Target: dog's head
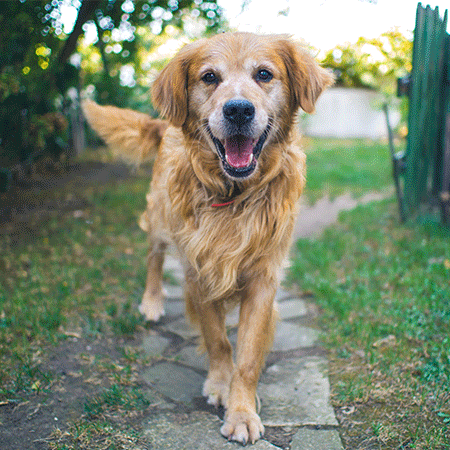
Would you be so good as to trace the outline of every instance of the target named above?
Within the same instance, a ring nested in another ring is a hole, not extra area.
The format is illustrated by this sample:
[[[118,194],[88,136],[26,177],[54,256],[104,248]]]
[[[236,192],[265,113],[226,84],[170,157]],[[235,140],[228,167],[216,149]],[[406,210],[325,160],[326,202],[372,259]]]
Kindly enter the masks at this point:
[[[258,159],[269,143],[285,140],[292,126],[297,110],[301,108],[308,113],[313,112],[315,103],[322,90],[333,82],[332,75],[320,67],[302,47],[283,35],[267,36],[248,33],[224,33],[208,39],[204,39],[185,46],[163,70],[153,84],[152,95],[154,104],[175,126],[182,127],[185,134],[207,142],[212,150],[216,152],[221,162],[223,170],[230,178],[240,180],[250,177],[258,166]]]

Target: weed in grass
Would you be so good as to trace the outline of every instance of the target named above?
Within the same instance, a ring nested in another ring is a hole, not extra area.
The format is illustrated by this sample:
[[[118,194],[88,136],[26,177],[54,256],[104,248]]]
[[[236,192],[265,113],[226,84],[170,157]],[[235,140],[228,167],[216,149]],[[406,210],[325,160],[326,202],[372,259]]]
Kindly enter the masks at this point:
[[[148,447],[141,441],[137,432],[131,428],[118,423],[111,423],[97,420],[89,421],[82,420],[73,424],[68,430],[64,431],[56,429],[50,438],[48,443],[51,450],[93,449],[100,450],[143,450]]]
[[[116,317],[118,312],[118,307],[117,305],[112,303],[106,307],[106,313],[112,318]]]
[[[101,335],[104,330],[104,325],[101,319],[94,317],[91,313],[83,318],[82,328],[83,330],[83,335],[90,339],[94,339],[100,335]]]
[[[427,358],[419,370],[424,381],[431,384],[446,384],[450,379],[450,362],[448,354],[440,354],[437,352],[435,352],[436,356]]]
[[[48,389],[52,382],[53,378],[52,374],[42,368],[40,363],[30,360],[25,360],[19,355],[15,355],[12,359],[14,362],[8,377],[3,377],[0,387],[0,398],[3,400],[12,401],[15,399],[19,399],[28,394],[33,393],[38,394],[44,390]]]
[[[123,414],[132,413],[136,411],[141,411],[151,404],[144,395],[135,389],[127,389],[117,384],[113,384],[110,388],[104,391],[85,403],[84,407],[84,411],[88,420],[98,419],[108,415]]]
[[[135,363],[144,361],[148,360],[145,354],[141,349],[133,347],[127,346],[123,346],[119,348],[120,355],[121,353],[122,358],[130,363]]]
[[[128,302],[123,305],[122,312],[113,316],[111,319],[111,323],[113,331],[118,334],[123,335],[132,335],[136,330],[139,325],[143,326],[145,322],[143,318],[136,310],[137,309],[131,307],[131,303]]]
[[[383,424],[379,423],[372,423],[372,426],[371,424],[373,434],[378,437],[380,436],[383,429]]]
[[[63,322],[63,318],[62,314],[60,310],[54,309],[56,310],[50,311],[49,311],[43,314],[40,324],[42,327],[50,332],[55,331],[60,327]]]
[[[441,418],[444,425],[450,425],[450,413],[439,411],[437,414],[437,416]]]

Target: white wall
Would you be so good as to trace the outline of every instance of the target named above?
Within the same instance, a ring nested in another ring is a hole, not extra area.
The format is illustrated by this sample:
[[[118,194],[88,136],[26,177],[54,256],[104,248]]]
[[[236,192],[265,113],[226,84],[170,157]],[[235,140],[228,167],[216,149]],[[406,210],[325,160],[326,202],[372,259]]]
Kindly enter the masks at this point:
[[[316,113],[312,115],[301,115],[300,126],[303,134],[308,136],[344,138],[366,138],[377,139],[387,137],[387,131],[385,115],[382,109],[383,96],[373,90],[336,87],[326,90],[316,103]],[[397,110],[390,110],[390,121],[393,128],[399,123],[400,115]]]

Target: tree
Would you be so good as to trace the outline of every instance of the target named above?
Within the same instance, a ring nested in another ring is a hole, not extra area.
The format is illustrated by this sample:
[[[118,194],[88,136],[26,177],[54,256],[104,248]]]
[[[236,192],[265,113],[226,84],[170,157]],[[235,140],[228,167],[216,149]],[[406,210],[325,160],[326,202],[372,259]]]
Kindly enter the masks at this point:
[[[399,30],[395,29],[382,34],[379,38],[371,39],[360,37],[356,43],[340,45],[327,52],[322,62],[326,66],[333,69],[337,77],[337,84],[342,86],[371,88],[379,90],[388,95],[394,95],[396,91],[397,79],[405,75],[411,71],[412,49],[412,41],[404,36]]]
[[[108,79],[113,88],[119,88],[119,84],[110,78],[109,65],[119,58],[122,65],[133,60],[139,38],[136,34],[137,27],[152,29],[154,35],[163,33],[168,25],[182,30],[188,17],[202,24],[205,32],[214,31],[223,25],[221,11],[215,0],[20,0],[20,1],[0,1],[0,167],[8,166],[18,161],[30,161],[44,152],[54,152],[57,156],[62,150],[61,141],[64,131],[63,118],[54,115],[58,105],[60,110],[68,89],[79,84],[79,67],[71,63],[71,56],[76,51],[79,39],[89,24],[95,24],[98,36],[97,45],[102,53],[104,80]],[[64,11],[70,11],[77,16],[72,30],[66,30]],[[105,50],[105,42],[109,39],[117,39],[121,49],[108,54]]]

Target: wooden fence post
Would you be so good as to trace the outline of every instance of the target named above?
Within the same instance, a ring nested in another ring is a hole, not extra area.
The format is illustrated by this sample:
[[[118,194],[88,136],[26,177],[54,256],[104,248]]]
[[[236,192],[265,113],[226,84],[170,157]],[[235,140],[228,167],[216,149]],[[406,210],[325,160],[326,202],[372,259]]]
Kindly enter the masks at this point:
[[[411,217],[419,212],[422,205],[436,206],[443,194],[449,190],[448,183],[445,185],[444,177],[448,170],[446,164],[450,164],[444,157],[444,148],[446,144],[446,121],[447,113],[450,102],[450,90],[447,78],[450,69],[450,37],[447,32],[448,11],[446,10],[441,20],[438,7],[433,10],[428,6],[424,9],[420,2],[417,7],[416,26],[414,36],[410,94],[409,99],[408,134],[406,154],[406,168],[404,178],[404,204],[406,214]]]
[[[444,224],[450,225],[450,101],[449,104],[449,108],[447,112],[446,121],[445,140],[445,144],[443,160],[443,175],[442,192],[440,193],[441,209],[441,219]]]

